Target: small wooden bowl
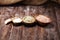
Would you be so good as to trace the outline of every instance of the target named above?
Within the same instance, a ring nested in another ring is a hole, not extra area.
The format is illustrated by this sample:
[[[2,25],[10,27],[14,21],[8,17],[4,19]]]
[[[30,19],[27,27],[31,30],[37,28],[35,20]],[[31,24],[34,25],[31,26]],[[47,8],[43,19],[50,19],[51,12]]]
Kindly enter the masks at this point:
[[[16,24],[19,23],[23,22],[22,21],[22,19],[18,17],[14,17],[13,19],[12,17],[12,22]]]
[[[24,18],[22,19],[24,24],[27,25],[33,25],[35,22],[35,18],[32,16],[24,16],[26,17],[22,17]]]
[[[38,15],[36,18],[36,20],[40,23],[38,24],[43,25],[51,23],[52,20],[50,20],[52,19],[44,15]]]

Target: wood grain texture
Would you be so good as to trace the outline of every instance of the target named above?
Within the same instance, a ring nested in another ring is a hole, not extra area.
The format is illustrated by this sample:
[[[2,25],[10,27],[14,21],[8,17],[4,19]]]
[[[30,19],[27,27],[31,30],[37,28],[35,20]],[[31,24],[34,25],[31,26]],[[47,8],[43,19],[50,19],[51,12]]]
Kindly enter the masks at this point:
[[[60,9],[59,8],[54,6],[51,4],[47,5],[39,6],[26,6],[12,7],[0,7],[0,40],[60,40],[60,28],[59,30],[60,26]],[[53,19],[52,23],[51,23],[46,26],[42,26],[37,23],[33,26],[25,26],[22,22],[21,24],[17,26],[11,23],[7,25],[4,24],[4,21],[7,19],[15,16],[15,14],[20,14],[18,16],[22,18],[23,17],[27,15],[35,16],[41,14],[46,15],[50,17],[51,17],[52,21]],[[27,11],[27,8],[29,8],[29,11]],[[26,12],[25,13],[25,11],[26,11]],[[28,13],[27,14],[27,12],[28,12]]]

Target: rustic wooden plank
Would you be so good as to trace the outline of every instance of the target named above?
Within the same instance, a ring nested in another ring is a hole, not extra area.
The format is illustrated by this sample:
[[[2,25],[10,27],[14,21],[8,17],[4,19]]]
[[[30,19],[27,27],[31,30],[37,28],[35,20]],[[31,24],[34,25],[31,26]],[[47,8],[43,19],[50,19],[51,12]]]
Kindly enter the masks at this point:
[[[58,32],[59,24],[60,22],[59,22],[60,19],[58,18],[59,16],[57,16],[57,19],[55,14],[54,6],[49,6],[47,5],[46,7],[45,6],[20,6],[20,7],[2,7],[0,8],[0,14],[1,15],[0,18],[1,20],[0,20],[0,31],[1,33],[0,33],[0,40],[59,40],[59,32]],[[5,19],[10,18],[10,17],[14,17],[15,16],[15,14],[18,14],[19,17],[21,17],[21,18],[27,15],[37,16],[36,15],[43,14],[43,15],[46,15],[50,17],[53,19],[53,22],[50,24],[44,27],[43,26],[37,24],[33,26],[25,26],[24,24],[18,25],[17,26],[12,24],[8,24],[8,25],[6,25],[4,24]],[[25,12],[25,10],[27,10],[27,7],[29,8],[29,11],[27,11]],[[57,22],[58,22],[58,28],[57,28]],[[57,11],[59,14],[60,12]],[[28,12],[28,13],[27,13]],[[57,15],[58,15],[58,14]],[[58,19],[58,20],[57,20]],[[2,24],[3,24],[3,25]],[[3,38],[3,39],[2,39]]]
[[[60,9],[57,5],[57,7],[55,7],[55,11],[57,19],[57,23],[59,35],[60,38],[60,28],[59,30],[60,26]]]

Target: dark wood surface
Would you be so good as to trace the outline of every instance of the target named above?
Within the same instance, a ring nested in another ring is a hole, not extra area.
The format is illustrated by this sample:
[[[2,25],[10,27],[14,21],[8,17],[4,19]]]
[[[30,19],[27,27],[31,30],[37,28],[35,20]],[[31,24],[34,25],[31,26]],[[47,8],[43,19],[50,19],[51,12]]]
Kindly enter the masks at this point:
[[[51,4],[46,4],[48,5],[37,6],[26,6],[12,7],[0,7],[0,40],[60,40],[60,7],[59,9],[60,6],[58,6]],[[52,21],[53,20],[51,24],[47,24],[49,25],[43,27],[43,26],[36,24],[33,26],[26,26],[23,24],[17,26],[12,24],[13,23],[11,23],[7,25],[4,24],[4,21],[9,18],[14,17],[16,13],[20,15],[18,16],[21,17],[21,18],[26,15],[30,15],[35,16],[41,14],[46,15],[50,17],[51,17]],[[29,7],[30,10],[26,12],[23,11],[28,9],[26,8]],[[28,12],[28,13],[27,14],[27,12]]]

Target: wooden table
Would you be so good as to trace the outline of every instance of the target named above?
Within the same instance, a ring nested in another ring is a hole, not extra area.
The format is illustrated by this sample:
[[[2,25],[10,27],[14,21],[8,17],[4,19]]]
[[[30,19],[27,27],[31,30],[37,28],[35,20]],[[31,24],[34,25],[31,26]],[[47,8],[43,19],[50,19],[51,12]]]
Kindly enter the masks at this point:
[[[60,6],[53,4],[45,4],[47,5],[35,6],[25,6],[11,7],[0,7],[0,40],[60,40]],[[15,14],[19,14],[19,18],[20,16],[21,18],[26,15],[33,15],[31,16],[35,15],[35,16],[39,14],[47,15],[47,16],[51,17],[53,21],[51,22],[53,23],[46,25],[48,26],[44,26],[44,27],[37,24],[36,24],[33,26],[25,26],[24,24],[18,25],[17,26],[12,24],[13,23],[11,23],[7,25],[4,24],[4,21],[7,19],[15,16]],[[27,11],[27,7],[29,7],[29,11],[25,12],[26,9]],[[28,12],[28,13],[27,14],[27,12]]]

